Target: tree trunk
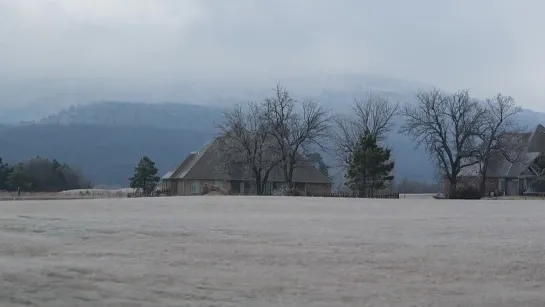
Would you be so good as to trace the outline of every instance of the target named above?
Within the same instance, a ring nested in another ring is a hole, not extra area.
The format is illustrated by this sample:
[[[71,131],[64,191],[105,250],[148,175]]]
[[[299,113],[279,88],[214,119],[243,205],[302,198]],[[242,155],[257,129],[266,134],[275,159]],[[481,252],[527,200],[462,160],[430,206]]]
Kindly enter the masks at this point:
[[[485,195],[486,191],[486,184],[487,174],[488,164],[490,160],[490,152],[486,153],[488,154],[485,154],[482,160],[481,171],[481,175],[479,187],[479,192],[482,198],[483,197],[487,195]],[[490,148],[491,144],[489,144]]]
[[[264,176],[262,178],[263,184],[265,187],[268,181],[269,176],[272,169],[271,167],[270,169],[266,170]],[[271,190],[267,192],[270,193],[272,192],[272,182],[271,184]]]
[[[486,192],[486,179],[487,177],[486,170],[482,172],[482,173],[479,190],[481,197],[484,197]]]
[[[261,178],[257,178],[255,179],[256,193],[258,195],[262,195],[262,185]]]
[[[283,165],[284,179],[285,188],[289,191],[291,184],[291,179],[289,175],[289,168],[288,163],[287,161],[283,161]]]
[[[293,191],[293,183],[292,179],[293,177],[294,163],[291,161],[285,161],[284,164],[285,183],[287,191],[287,192],[291,194]]]
[[[288,176],[286,178],[286,182],[288,190],[292,193],[294,193],[293,177],[293,167],[291,167],[288,172]]]
[[[448,198],[453,199],[455,199],[457,196],[457,182],[456,177],[449,179],[449,193]]]

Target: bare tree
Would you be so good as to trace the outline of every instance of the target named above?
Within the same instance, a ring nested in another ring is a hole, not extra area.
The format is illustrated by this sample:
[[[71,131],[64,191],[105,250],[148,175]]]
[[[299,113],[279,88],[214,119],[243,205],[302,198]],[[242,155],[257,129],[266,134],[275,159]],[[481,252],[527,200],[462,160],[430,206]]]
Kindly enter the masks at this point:
[[[491,165],[500,163],[504,160],[514,163],[519,162],[522,158],[522,152],[524,148],[520,135],[523,130],[515,121],[515,116],[521,112],[521,108],[517,106],[514,100],[511,96],[505,96],[500,93],[495,96],[487,99],[480,134],[480,145],[478,151],[480,180],[480,191],[483,196],[485,194],[486,186],[487,173]]]
[[[274,91],[274,96],[265,99],[263,103],[263,111],[269,132],[275,141],[275,149],[278,153],[280,157],[281,165],[285,178],[286,187],[291,191],[293,188],[293,176],[294,170],[302,165],[301,162],[305,161],[305,151],[310,146],[317,146],[323,148],[322,141],[329,135],[329,122],[330,118],[329,111],[325,109],[313,101],[298,101],[292,98],[289,93],[278,84]]]
[[[334,118],[335,130],[333,134],[334,153],[341,167],[346,168],[349,156],[362,134],[372,134],[378,141],[382,141],[386,138],[386,134],[391,131],[393,124],[392,120],[399,110],[399,103],[393,102],[386,97],[370,92],[366,98],[362,99],[355,99],[352,108],[352,115],[339,115]]]
[[[417,94],[418,101],[415,105],[407,104],[403,107],[401,113],[406,119],[399,132],[405,133],[415,141],[417,146],[424,146],[439,168],[441,173],[449,182],[449,197],[453,197],[456,191],[458,176],[463,168],[477,164],[478,148],[479,144],[478,139],[486,112],[485,108],[477,101],[471,98],[467,90],[460,91],[451,95],[444,95],[437,88],[429,91],[422,91]]]
[[[249,177],[253,179],[255,186],[256,192],[259,196],[264,193],[266,184],[272,171],[278,164],[280,160],[273,147],[274,143],[269,133],[262,107],[258,103],[250,102],[246,110],[238,105],[224,112],[225,122],[218,126],[220,133],[218,140],[219,142],[219,163],[227,173],[234,177],[247,178]]]

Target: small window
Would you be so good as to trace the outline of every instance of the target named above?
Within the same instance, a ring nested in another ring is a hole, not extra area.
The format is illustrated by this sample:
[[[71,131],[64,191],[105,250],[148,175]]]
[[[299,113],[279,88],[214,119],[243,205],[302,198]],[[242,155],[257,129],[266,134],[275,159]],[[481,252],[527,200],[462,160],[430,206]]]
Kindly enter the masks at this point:
[[[214,186],[215,184],[215,186],[223,188],[223,181],[219,180],[215,180]]]
[[[201,194],[200,193],[200,182],[197,180],[193,181],[191,183],[190,193],[193,195]]]

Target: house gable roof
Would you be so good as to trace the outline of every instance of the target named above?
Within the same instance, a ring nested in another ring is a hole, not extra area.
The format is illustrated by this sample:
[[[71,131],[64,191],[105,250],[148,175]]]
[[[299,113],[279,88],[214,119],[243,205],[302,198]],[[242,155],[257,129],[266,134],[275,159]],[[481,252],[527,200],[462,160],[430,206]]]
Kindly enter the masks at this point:
[[[167,178],[168,172],[162,179],[182,179],[205,180],[250,180],[249,176],[242,175],[245,173],[241,170],[239,175],[233,174],[228,174],[222,166],[221,155],[221,151],[219,139],[215,138],[212,142],[207,145],[199,152],[190,154]],[[301,159],[301,165],[294,169],[293,178],[293,182],[320,183],[329,183],[329,178],[323,174],[306,159]],[[284,181],[283,171],[280,167],[276,167],[269,176],[269,181],[275,181],[277,182]]]
[[[532,134],[530,138],[527,150],[529,152],[545,152],[545,127],[541,125],[538,125]]]
[[[513,163],[509,161],[498,151],[491,153],[493,156],[489,163],[487,171],[487,177],[492,178],[501,178],[499,177],[513,178],[517,177],[523,173],[536,158],[545,153],[545,127],[541,125],[537,125],[537,127],[531,132],[518,133],[510,135],[513,142],[520,142],[520,146],[522,150],[520,158]],[[464,170],[460,175],[463,176],[474,176],[479,174],[479,165],[475,164]]]

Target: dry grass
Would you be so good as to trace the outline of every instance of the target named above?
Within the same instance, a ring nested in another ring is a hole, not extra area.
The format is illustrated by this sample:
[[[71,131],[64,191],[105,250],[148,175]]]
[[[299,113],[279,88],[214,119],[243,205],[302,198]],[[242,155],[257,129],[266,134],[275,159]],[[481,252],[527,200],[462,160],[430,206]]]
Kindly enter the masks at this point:
[[[0,200],[12,200],[16,199],[21,200],[45,200],[68,199],[83,199],[106,198],[118,198],[127,197],[128,193],[133,193],[134,189],[127,188],[123,189],[112,190],[104,189],[86,189],[70,190],[59,192],[22,192],[19,196],[17,192],[12,192],[0,191]]]
[[[439,201],[426,199],[380,200],[269,197],[172,197],[168,198],[1,202],[0,226],[0,306],[310,306],[438,306],[442,307],[465,306],[545,306],[545,201]]]

